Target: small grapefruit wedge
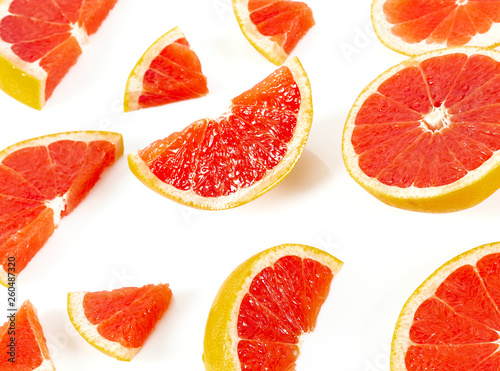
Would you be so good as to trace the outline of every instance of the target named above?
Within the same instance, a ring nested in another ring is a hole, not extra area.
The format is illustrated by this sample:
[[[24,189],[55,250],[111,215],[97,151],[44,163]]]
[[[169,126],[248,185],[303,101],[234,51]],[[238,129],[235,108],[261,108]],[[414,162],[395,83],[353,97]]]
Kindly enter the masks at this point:
[[[332,279],[340,270],[342,262],[324,251],[306,245],[286,244],[273,247],[257,254],[237,267],[224,282],[215,298],[208,317],[205,331],[203,360],[207,371],[266,370],[281,371],[294,370],[295,361],[299,355],[299,343],[301,335],[312,331],[315,327],[320,308],[328,296]]]
[[[197,56],[191,48],[182,31],[177,27],[165,34],[152,44],[137,63],[127,81],[124,100],[124,111],[129,111],[162,105],[183,100],[201,97],[208,93],[207,80],[202,71],[200,62]]]
[[[75,328],[85,340],[97,349],[110,356],[123,361],[130,361],[139,351],[154,329],[156,324],[162,317],[169,305],[172,295],[168,284],[160,284],[154,285],[150,284],[142,287],[126,287],[110,291],[88,292],[74,292],[68,293],[67,310],[71,321]]]
[[[449,47],[466,46],[494,47],[500,45],[500,3],[496,1],[456,0],[374,0],[372,4],[372,21],[376,34],[385,45],[398,52],[412,56],[433,50]]]
[[[0,327],[0,359],[0,369],[3,371],[54,371],[55,369],[48,350],[42,327],[39,321],[36,309],[28,299],[22,305],[16,312],[13,320],[10,319]]]
[[[198,208],[217,210],[239,206],[258,197],[278,183],[290,172],[299,158],[306,143],[312,120],[312,106],[310,85],[306,74],[297,58],[292,58],[284,65],[252,88],[232,100],[228,111],[216,119],[202,119],[191,124],[181,132],[177,132],[164,139],[155,141],[145,148],[128,156],[130,169],[144,184],[164,196],[186,205]]]
[[[113,164],[123,152],[122,136],[116,133],[93,131],[82,131],[53,134],[35,138],[12,145],[0,152],[0,283],[7,285],[8,275],[17,274],[23,270],[52,234],[62,217],[67,215],[81,202],[98,180],[105,168]]]
[[[475,248],[456,257],[439,268],[413,293],[404,306],[397,322],[392,343],[391,360],[391,371],[415,371],[420,370],[439,371],[443,370],[472,371],[500,370],[500,355],[498,351],[500,338],[500,243],[492,243]]]
[[[429,212],[448,212],[460,210],[473,206],[484,200],[500,187],[500,94],[500,52],[470,46],[430,52],[406,61],[388,70],[371,83],[359,96],[351,109],[344,128],[343,145],[344,162],[350,175],[370,193],[390,205],[410,210]]]
[[[315,24],[312,11],[308,5],[303,2],[284,0],[233,0],[233,8],[239,25],[243,33],[250,43],[264,56],[270,61],[277,65],[281,65],[288,57],[298,43],[308,31]]]
[[[19,101],[33,108],[41,109],[52,94],[55,88],[77,60],[82,51],[82,45],[86,44],[89,35],[96,31],[118,0],[39,0],[35,1],[19,0],[0,0],[0,89]]]

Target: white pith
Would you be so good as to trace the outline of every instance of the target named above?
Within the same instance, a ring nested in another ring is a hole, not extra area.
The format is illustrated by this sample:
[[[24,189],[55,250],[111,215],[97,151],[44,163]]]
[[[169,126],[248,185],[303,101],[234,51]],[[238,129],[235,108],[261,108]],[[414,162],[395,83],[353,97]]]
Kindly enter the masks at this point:
[[[402,309],[396,324],[392,342],[391,357],[391,371],[399,371],[406,370],[405,359],[407,350],[413,343],[409,336],[409,332],[414,320],[415,312],[424,301],[434,296],[437,289],[448,276],[457,269],[465,265],[470,265],[475,266],[477,262],[483,257],[487,255],[500,252],[500,243],[491,243],[493,244],[483,245],[468,251],[456,257],[444,264],[428,277],[415,291],[407,301]],[[494,343],[500,344],[500,340],[493,342]],[[500,349],[495,352],[500,352]]]
[[[342,148],[345,165],[353,178],[370,192],[387,195],[400,199],[428,199],[457,191],[476,182],[493,169],[497,168],[500,164],[500,157],[497,152],[480,166],[474,170],[468,171],[466,175],[451,184],[440,186],[424,188],[420,188],[413,186],[403,188],[387,185],[374,178],[367,176],[358,166],[359,155],[355,153],[351,140],[356,116],[365,100],[373,93],[376,92],[380,84],[404,68],[417,65],[424,60],[441,55],[456,53],[462,53],[469,56],[473,54],[481,54],[486,55],[500,62],[500,54],[498,51],[481,48],[471,47],[458,47],[429,52],[419,56],[407,60],[389,69],[378,77],[363,90],[356,100],[350,112],[345,125],[342,144]],[[444,109],[437,109],[424,118],[426,118],[437,126],[441,126],[436,122],[440,118],[445,118],[444,124],[446,125],[446,113]],[[429,130],[433,130],[422,121],[422,126]]]
[[[383,44],[396,51],[406,55],[413,56],[426,52],[439,49],[446,48],[447,44],[428,43],[424,40],[418,43],[411,44],[404,41],[400,38],[392,33],[391,28],[395,25],[388,22],[383,11],[383,7],[386,0],[373,0],[372,5],[372,22],[375,32]],[[493,23],[489,31],[483,34],[478,33],[472,37],[470,41],[464,45],[487,47],[492,47],[500,44],[500,23]],[[456,0],[457,5],[465,5],[468,0]]]
[[[89,322],[85,315],[83,304],[84,295],[88,292],[73,292],[68,294],[68,313],[71,321],[74,327],[87,342],[105,354],[123,361],[130,361],[139,351],[142,347],[134,348],[127,348],[121,345],[120,343],[111,341],[104,338],[98,333],[97,326]]]

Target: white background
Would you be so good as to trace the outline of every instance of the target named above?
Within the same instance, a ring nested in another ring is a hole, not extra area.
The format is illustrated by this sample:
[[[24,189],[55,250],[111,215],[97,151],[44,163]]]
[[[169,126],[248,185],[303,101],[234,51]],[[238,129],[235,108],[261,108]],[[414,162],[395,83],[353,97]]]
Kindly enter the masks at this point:
[[[308,0],[317,22],[295,50],[309,76],[313,91],[314,120],[305,151],[292,173],[280,184],[260,198],[236,209],[216,212],[202,211],[181,206],[147,189],[130,173],[124,156],[107,172],[86,199],[71,215],[63,219],[53,236],[18,278],[18,302],[29,298],[37,308],[57,370],[203,370],[202,349],[205,323],[213,299],[221,283],[236,266],[257,252],[281,243],[303,243],[327,250],[345,263],[341,272],[334,280],[329,297],[322,310],[315,333],[305,336],[297,370],[388,371],[390,346],[395,322],[405,301],[427,276],[453,256],[482,244],[500,240],[498,229],[500,192],[470,210],[438,215],[410,212],[386,206],[359,187],[346,173],[341,154],[342,130],[351,105],[364,87],[383,71],[406,58],[380,44],[370,25],[370,0],[340,2]],[[35,136],[73,130],[110,130],[124,134],[125,155],[181,129],[198,118],[222,114],[232,97],[246,90],[276,69],[253,48],[241,33],[228,0],[154,1],[120,0],[100,29],[90,40],[78,62],[65,77],[41,112],[28,108],[0,92],[1,127],[0,148]],[[171,306],[139,354],[129,363],[117,361],[95,350],[74,331],[66,313],[66,294],[70,291],[95,291],[160,282],[169,283],[174,295]],[[211,91],[207,97],[124,114],[122,108],[123,87],[132,68],[151,43],[174,26],[180,27],[200,59]],[[7,299],[6,291],[0,306],[6,317]]]

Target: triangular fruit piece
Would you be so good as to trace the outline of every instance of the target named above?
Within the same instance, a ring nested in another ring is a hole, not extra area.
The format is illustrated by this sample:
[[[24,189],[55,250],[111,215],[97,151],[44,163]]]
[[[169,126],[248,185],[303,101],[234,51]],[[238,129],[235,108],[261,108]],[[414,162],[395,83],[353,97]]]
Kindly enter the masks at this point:
[[[257,198],[280,182],[293,168],[299,159],[307,140],[312,121],[312,108],[311,91],[308,78],[298,59],[294,57],[252,88],[233,99],[226,113],[215,119],[202,119],[193,123],[180,132],[174,133],[164,139],[155,141],[142,150],[129,155],[129,165],[133,173],[146,185],[164,196],[189,206],[205,209],[219,210],[238,206]]]
[[[233,8],[239,25],[244,35],[255,48],[270,61],[277,65],[281,65],[286,59],[310,28],[315,24],[312,12],[309,6],[303,2],[284,0],[233,0]]]
[[[177,27],[162,36],[147,49],[132,71],[127,81],[124,100],[124,110],[128,111],[157,106],[179,101],[200,97],[208,93],[207,80],[202,72],[200,60],[191,48],[182,31]]]
[[[17,100],[33,108],[41,109],[56,87],[68,71],[76,62],[82,51],[81,47],[87,42],[88,36],[96,31],[118,0],[40,0],[36,1],[18,0],[3,0],[0,9],[0,88]]]
[[[18,143],[0,151],[0,283],[7,286],[8,278],[22,271],[51,235],[62,217],[69,214],[83,199],[93,187],[106,167],[112,165],[123,152],[122,136],[116,133],[97,131],[81,131],[53,134],[35,138]]]
[[[83,338],[93,346],[102,352],[110,356],[123,361],[130,361],[139,351],[169,306],[172,294],[168,284],[160,284],[154,285],[150,284],[142,287],[126,287],[111,291],[89,292],[74,292],[68,293],[67,309],[71,322]]]
[[[223,283],[213,302],[207,321],[205,332],[203,357],[206,371],[261,370],[286,371],[294,370],[300,350],[300,339],[303,334],[313,331],[319,312],[329,293],[332,280],[341,268],[343,263],[328,253],[310,246],[294,244],[284,244],[265,250],[255,255],[236,268]]]
[[[26,300],[18,310],[11,315],[8,315],[8,320],[0,329],[0,361],[0,369],[3,371],[54,371],[55,369],[51,359],[41,325],[38,318],[36,310],[29,300]]]

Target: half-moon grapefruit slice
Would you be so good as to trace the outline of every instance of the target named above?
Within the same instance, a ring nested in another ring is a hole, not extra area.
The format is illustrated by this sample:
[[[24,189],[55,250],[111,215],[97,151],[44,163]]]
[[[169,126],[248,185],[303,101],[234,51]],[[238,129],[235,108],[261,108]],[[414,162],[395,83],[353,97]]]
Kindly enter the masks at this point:
[[[233,8],[239,25],[243,33],[250,43],[263,55],[270,61],[277,65],[281,65],[308,31],[315,24],[311,8],[303,2],[284,0],[233,0]]]
[[[58,225],[61,218],[71,213],[95,185],[103,171],[120,157],[123,152],[122,136],[116,133],[97,131],[81,131],[53,134],[35,138],[12,145],[0,152],[0,283],[6,286],[8,275],[20,273],[45,243]]]
[[[299,346],[300,337],[314,329],[319,312],[328,295],[333,277],[339,272],[342,262],[324,251],[306,245],[284,244],[262,251],[238,266],[223,283],[215,298],[208,317],[205,331],[203,360],[207,371],[265,370],[282,371],[293,370],[300,351]]]
[[[137,63],[127,81],[124,100],[124,110],[129,111],[162,105],[183,100],[201,97],[208,93],[207,80],[202,71],[200,62],[197,56],[191,48],[182,31],[177,27],[165,34],[152,44]]]
[[[0,0],[0,89],[19,101],[33,108],[41,109],[52,94],[55,88],[77,60],[82,51],[81,47],[87,42],[88,36],[95,32],[118,0],[39,0],[35,1],[21,0]]]
[[[54,365],[49,352],[41,325],[35,307],[27,299],[16,312],[9,312],[15,315],[0,327],[0,348],[3,350],[0,353],[0,370],[5,371],[55,371]]]
[[[160,284],[154,285],[150,284],[142,287],[126,287],[110,291],[88,292],[74,292],[68,293],[67,309],[71,321],[75,328],[86,341],[103,353],[122,361],[130,361],[140,350],[169,306],[172,294],[168,284]]]
[[[500,187],[500,52],[471,46],[430,52],[408,60],[388,70],[367,86],[354,103],[345,125],[343,139],[343,156],[348,172],[366,190],[387,204],[410,210],[430,212],[450,212],[464,209],[478,204]]]
[[[312,106],[310,86],[307,76],[298,59],[295,57],[252,88],[232,100],[228,111],[216,119],[202,119],[193,123],[180,132],[174,133],[164,139],[155,141],[145,148],[128,156],[130,169],[145,185],[164,196],[183,204],[198,208],[217,210],[239,206],[256,198],[276,185],[292,170],[299,158],[306,143],[312,120]]]
[[[500,243],[493,243],[475,248],[456,257],[439,268],[413,293],[404,306],[397,322],[392,343],[391,360],[391,370],[400,371],[483,370],[498,370],[500,366],[499,342],[500,338]]]
[[[494,47],[500,44],[500,2],[496,1],[454,0],[374,0],[372,4],[372,21],[376,34],[383,43],[390,48],[401,53],[412,56],[433,50],[449,47],[466,46]]]

